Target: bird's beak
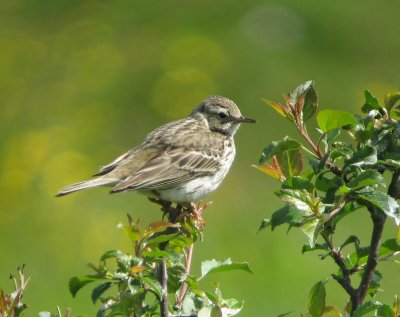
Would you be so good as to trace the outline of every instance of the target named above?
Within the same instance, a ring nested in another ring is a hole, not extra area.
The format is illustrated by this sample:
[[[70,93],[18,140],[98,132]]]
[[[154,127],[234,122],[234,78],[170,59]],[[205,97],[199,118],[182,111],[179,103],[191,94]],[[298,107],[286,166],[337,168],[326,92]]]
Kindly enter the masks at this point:
[[[242,117],[235,118],[235,120],[233,121],[240,123],[254,123],[258,122],[254,119],[241,116]]]

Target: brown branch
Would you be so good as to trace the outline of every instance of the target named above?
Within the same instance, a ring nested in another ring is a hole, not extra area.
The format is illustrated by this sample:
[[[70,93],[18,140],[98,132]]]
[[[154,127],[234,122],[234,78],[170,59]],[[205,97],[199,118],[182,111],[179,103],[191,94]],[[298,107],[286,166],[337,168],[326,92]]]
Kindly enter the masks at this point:
[[[159,266],[159,280],[162,288],[162,292],[160,302],[160,313],[161,317],[169,317],[168,300],[168,275],[166,261],[163,257],[162,262]]]
[[[379,258],[379,251],[382,234],[385,222],[387,216],[382,212],[378,212],[367,205],[367,209],[370,211],[373,224],[373,231],[371,237],[370,250],[368,255],[368,259],[364,269],[364,273],[358,288],[356,291],[357,295],[352,302],[352,312],[354,312],[356,308],[362,304],[368,291],[369,287],[375,271]]]
[[[353,286],[351,285],[351,281],[350,277],[352,273],[352,270],[347,268],[345,261],[342,255],[340,250],[338,250],[334,247],[332,242],[326,234],[322,234],[322,236],[331,252],[331,255],[333,259],[338,266],[342,274],[342,277],[337,276],[339,275],[332,274],[332,278],[336,280],[350,296],[351,300],[355,297],[355,290]]]
[[[368,255],[368,259],[364,269],[364,273],[361,280],[360,284],[357,290],[357,296],[352,303],[352,312],[354,312],[357,307],[362,304],[366,296],[377,265],[379,260],[379,252],[382,234],[387,216],[383,212],[375,210],[375,208],[371,205],[366,205],[367,208],[371,215],[372,220],[373,224],[373,231],[371,237],[370,250]],[[393,173],[392,177],[391,182],[388,189],[388,194],[392,197],[396,199],[400,199],[400,169],[396,169]]]

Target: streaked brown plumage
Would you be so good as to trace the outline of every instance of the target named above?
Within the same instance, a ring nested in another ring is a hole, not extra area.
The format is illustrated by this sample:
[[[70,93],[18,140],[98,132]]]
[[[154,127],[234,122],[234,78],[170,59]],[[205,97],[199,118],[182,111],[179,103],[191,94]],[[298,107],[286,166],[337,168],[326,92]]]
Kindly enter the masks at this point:
[[[235,156],[235,147],[233,137],[241,122],[253,123],[255,120],[243,117],[235,103],[229,99],[219,96],[213,96],[207,98],[195,108],[189,117],[163,125],[152,132],[147,136],[142,144],[132,149],[101,169],[94,179],[70,185],[61,190],[56,196],[61,196],[84,189],[104,185],[114,185],[111,194],[130,190],[136,190],[147,195],[178,203],[185,203],[198,201],[217,188],[227,173]]]

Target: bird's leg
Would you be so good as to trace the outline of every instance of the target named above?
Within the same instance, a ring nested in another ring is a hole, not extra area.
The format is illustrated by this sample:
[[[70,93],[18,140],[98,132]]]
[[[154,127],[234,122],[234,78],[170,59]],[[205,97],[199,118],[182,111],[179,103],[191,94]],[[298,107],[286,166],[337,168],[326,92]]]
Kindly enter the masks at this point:
[[[172,203],[172,202],[165,200],[152,197],[148,197],[149,201],[150,201],[157,204],[161,206],[161,210],[163,211],[163,217],[162,217],[164,220],[165,215],[168,215],[168,220],[170,217],[171,213],[174,213],[175,209],[171,207]]]

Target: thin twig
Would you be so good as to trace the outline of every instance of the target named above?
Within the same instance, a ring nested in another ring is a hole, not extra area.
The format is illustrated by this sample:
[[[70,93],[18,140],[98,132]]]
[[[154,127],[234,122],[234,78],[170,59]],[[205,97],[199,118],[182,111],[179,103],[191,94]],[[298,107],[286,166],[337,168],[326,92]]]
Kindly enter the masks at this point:
[[[355,290],[351,284],[351,280],[350,277],[352,272],[351,270],[347,268],[345,261],[340,251],[335,248],[331,240],[326,234],[322,234],[322,236],[331,252],[332,257],[339,268],[342,274],[342,278],[334,274],[332,276],[345,290],[350,296],[352,299],[355,295]]]
[[[188,289],[188,284],[185,282],[183,282],[181,289],[176,302],[175,307],[176,309],[180,309],[181,308]],[[185,269],[185,273],[187,276],[190,272],[191,265],[192,261],[192,259],[194,244],[193,244],[189,246],[188,251]]]

